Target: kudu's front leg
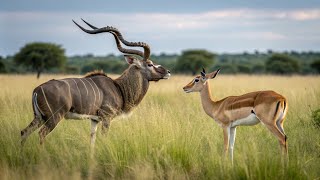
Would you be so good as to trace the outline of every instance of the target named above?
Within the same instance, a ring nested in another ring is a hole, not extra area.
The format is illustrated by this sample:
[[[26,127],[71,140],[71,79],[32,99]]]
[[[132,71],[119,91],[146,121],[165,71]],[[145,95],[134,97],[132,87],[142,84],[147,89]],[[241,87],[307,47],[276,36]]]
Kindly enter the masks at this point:
[[[90,133],[91,138],[90,140],[91,148],[93,151],[94,147],[96,138],[96,134],[97,128],[99,121],[98,121],[91,119],[91,135]]]
[[[102,133],[103,135],[107,135],[108,132],[110,127],[111,121],[111,120],[116,116],[112,114],[104,114],[102,117]]]

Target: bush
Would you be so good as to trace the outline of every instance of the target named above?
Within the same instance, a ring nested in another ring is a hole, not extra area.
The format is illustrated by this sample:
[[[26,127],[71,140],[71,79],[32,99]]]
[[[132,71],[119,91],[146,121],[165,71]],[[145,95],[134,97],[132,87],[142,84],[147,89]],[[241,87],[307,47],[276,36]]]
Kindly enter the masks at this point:
[[[6,67],[4,63],[5,62],[2,62],[1,58],[0,61],[0,73],[5,73],[6,71]]]
[[[81,72],[85,74],[86,73],[95,70],[103,70],[104,72],[111,73],[116,73],[118,74],[123,72],[126,67],[127,67],[125,62],[117,60],[107,60],[101,61],[97,60],[99,61],[95,61],[87,63],[86,65],[82,67]]]
[[[288,74],[299,73],[300,71],[300,66],[297,60],[290,56],[283,54],[273,54],[266,62],[266,68],[267,72],[273,73],[276,74]]]
[[[253,65],[252,70],[251,68],[252,73],[257,74],[261,74],[265,73],[265,65],[261,63],[260,63]]]
[[[311,68],[315,69],[319,74],[320,72],[320,59],[316,60],[310,64]]]
[[[221,72],[219,73],[226,74],[236,74],[238,71],[237,66],[233,65],[229,63],[220,63],[222,64],[218,64],[212,68],[210,68],[210,71],[214,71],[218,69],[221,69]]]
[[[185,73],[191,72],[194,75],[198,73],[203,69],[201,68],[208,68],[214,64],[216,55],[208,51],[204,50],[185,50],[187,51],[183,51],[182,54],[178,59],[175,67],[177,71]]]
[[[240,73],[244,73],[248,74],[251,73],[251,67],[247,64],[238,64],[237,66],[239,74]]]
[[[313,111],[312,114],[312,120],[314,125],[318,128],[320,128],[320,109]]]
[[[80,67],[71,65],[67,65],[65,68],[65,73],[70,74],[80,74]]]

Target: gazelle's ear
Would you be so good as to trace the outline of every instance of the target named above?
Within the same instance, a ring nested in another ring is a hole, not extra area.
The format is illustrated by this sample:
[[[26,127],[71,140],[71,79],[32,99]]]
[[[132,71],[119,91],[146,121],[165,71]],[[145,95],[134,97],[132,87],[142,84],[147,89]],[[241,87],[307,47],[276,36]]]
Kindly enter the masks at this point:
[[[219,69],[215,71],[206,75],[207,77],[207,78],[211,79],[215,78],[220,71],[220,69]]]
[[[140,67],[141,65],[140,61],[136,58],[132,56],[128,55],[124,55],[125,59],[128,64],[134,64]]]

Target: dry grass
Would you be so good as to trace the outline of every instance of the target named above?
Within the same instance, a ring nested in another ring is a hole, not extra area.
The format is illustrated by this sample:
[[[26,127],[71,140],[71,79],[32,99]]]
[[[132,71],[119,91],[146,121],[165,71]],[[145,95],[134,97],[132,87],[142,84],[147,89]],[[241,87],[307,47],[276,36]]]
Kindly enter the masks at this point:
[[[86,178],[103,179],[107,178],[140,179],[316,179],[320,178],[320,130],[313,127],[310,118],[312,110],[320,108],[320,76],[292,76],[288,77],[270,76],[253,76],[243,75],[231,76],[219,75],[216,79],[211,80],[214,99],[218,99],[231,95],[239,95],[246,92],[273,89],[288,98],[289,110],[284,126],[288,136],[290,161],[287,167],[281,163],[278,143],[271,133],[261,124],[253,127],[242,127],[238,128],[235,150],[235,163],[233,167],[222,156],[223,148],[222,129],[202,111],[199,94],[185,94],[181,88],[193,78],[189,76],[178,76],[152,84],[147,95],[140,105],[134,111],[131,117],[123,119],[119,118],[113,121],[108,136],[98,133],[94,159],[89,159],[89,145],[90,121],[62,121],[54,131],[48,137],[45,145],[40,147],[37,133],[32,134],[27,141],[23,150],[20,149],[20,130],[26,126],[33,118],[31,102],[32,90],[41,83],[53,78],[64,78],[64,75],[44,75],[38,80],[32,75],[0,75],[0,179],[75,179]]]

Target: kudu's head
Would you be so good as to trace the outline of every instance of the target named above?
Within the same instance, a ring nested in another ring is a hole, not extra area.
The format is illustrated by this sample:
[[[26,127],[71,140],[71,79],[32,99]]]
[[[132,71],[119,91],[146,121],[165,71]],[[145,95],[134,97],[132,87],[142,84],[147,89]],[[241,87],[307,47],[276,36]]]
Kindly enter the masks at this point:
[[[132,66],[135,66],[136,69],[141,72],[142,75],[149,81],[157,81],[161,79],[167,79],[171,76],[170,71],[161,66],[154,63],[149,59],[151,54],[149,45],[143,42],[130,42],[125,40],[119,30],[115,28],[110,26],[99,28],[96,27],[90,24],[82,19],[85,23],[93,29],[94,30],[89,30],[85,29],[79,25],[74,21],[73,22],[82,30],[87,33],[92,34],[96,34],[100,33],[107,32],[111,33],[114,37],[118,48],[120,52],[124,53],[125,55],[126,62]],[[124,48],[121,46],[121,42],[127,46],[134,47],[142,47],[144,50],[144,52],[138,50],[132,49],[128,49]],[[144,59],[139,59],[131,55],[137,55],[143,58]]]
[[[206,84],[208,79],[212,79],[215,78],[220,71],[220,69],[219,69],[215,71],[210,73],[206,73],[204,67],[202,71],[202,72],[197,76],[190,82],[184,87],[183,86],[183,90],[187,93],[194,92],[198,92],[202,91],[203,88]]]

